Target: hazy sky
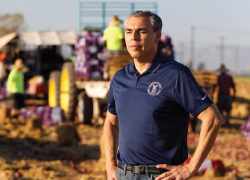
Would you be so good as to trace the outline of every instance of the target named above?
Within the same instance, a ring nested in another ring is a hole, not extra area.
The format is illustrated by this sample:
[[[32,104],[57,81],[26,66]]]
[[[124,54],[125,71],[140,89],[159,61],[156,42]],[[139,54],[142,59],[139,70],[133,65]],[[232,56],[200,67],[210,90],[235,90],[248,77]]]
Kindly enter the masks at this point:
[[[199,51],[203,52],[208,48],[217,48],[219,49],[220,37],[225,37],[225,48],[232,49],[237,45],[238,45],[242,48],[240,52],[246,51],[250,51],[250,25],[249,21],[250,13],[250,0],[158,0],[154,1],[136,0],[133,2],[156,2],[158,5],[158,13],[163,21],[163,32],[171,36],[176,50],[176,58],[180,58],[180,48],[183,43],[184,51],[182,62],[186,63],[189,61],[190,57],[189,53],[191,33],[191,26],[195,26],[195,50],[196,55],[195,59],[196,64],[201,61],[207,61],[206,66],[211,69],[215,66],[219,66],[219,51],[212,55],[208,56],[214,58],[215,64],[211,64],[204,54],[204,52],[201,56]],[[79,0],[0,0],[0,14],[13,13],[23,13],[27,27],[27,30],[78,30]],[[240,55],[242,59],[240,66],[242,71],[250,71],[247,67],[250,65],[250,54],[245,53],[245,55]],[[225,54],[225,59],[230,59],[230,67],[233,71],[235,55],[233,53],[229,53],[229,58]],[[124,0],[118,0],[114,2],[124,2]]]

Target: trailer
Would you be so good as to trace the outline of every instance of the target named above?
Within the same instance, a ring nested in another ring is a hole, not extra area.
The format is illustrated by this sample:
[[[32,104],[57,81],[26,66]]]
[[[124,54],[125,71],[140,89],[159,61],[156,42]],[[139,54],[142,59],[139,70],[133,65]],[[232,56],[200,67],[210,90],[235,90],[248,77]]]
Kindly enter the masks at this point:
[[[117,57],[108,57],[109,67],[109,81],[105,80],[87,78],[81,75],[82,68],[81,63],[77,64],[78,63],[67,62],[63,64],[61,71],[54,71],[50,74],[49,85],[49,106],[53,107],[60,106],[64,111],[67,120],[75,120],[76,110],[77,108],[79,121],[86,124],[91,124],[91,120],[94,119],[101,123],[103,122],[103,118],[101,116],[103,109],[99,107],[103,104],[107,105],[108,101],[107,97],[109,89],[110,81],[116,72],[134,60],[126,51],[121,51]],[[85,29],[85,34],[89,32],[100,32],[105,28],[108,21],[113,14],[118,15],[120,19],[124,19],[131,13],[138,9],[148,9],[156,13],[157,13],[157,3],[128,3],[106,2],[79,2],[79,35],[78,39],[83,36],[82,30]],[[205,91],[210,90],[217,80],[216,72],[206,71],[192,71],[200,85]],[[91,44],[83,49],[80,56],[76,55],[76,59],[84,59],[82,63],[86,63],[86,57],[85,50],[89,48],[96,49],[91,47],[95,44]],[[175,56],[166,48],[164,48],[163,54],[172,58]],[[163,36],[166,41],[170,44],[170,49],[172,48],[171,37]],[[88,37],[87,37],[79,44],[86,44]],[[95,39],[95,43],[99,43],[99,39]],[[76,68],[81,69],[78,74]]]
[[[100,123],[103,123],[103,118],[100,113],[102,111],[100,108],[101,104],[107,104],[108,100],[107,96],[109,91],[110,81],[98,80],[97,81],[91,80],[86,80],[82,78],[76,77],[74,73],[74,64],[71,62],[67,62],[63,64],[61,71],[52,71],[50,75],[49,84],[49,89],[48,98],[49,106],[53,107],[60,106],[64,110],[66,119],[70,121],[75,119],[76,109],[78,109],[78,114],[79,122],[86,124],[91,124],[92,118],[96,120]],[[115,72],[122,68],[126,65],[133,61],[133,59],[128,52],[122,52],[116,57],[110,57],[109,60],[110,64],[109,73],[111,80]]]
[[[116,72],[134,60],[127,51],[121,51],[117,57],[108,57],[109,67],[109,80],[98,79],[81,76],[82,68],[78,66],[75,62],[65,62],[62,66],[61,71],[52,71],[50,75],[49,81],[48,102],[51,107],[59,106],[64,110],[66,119],[70,121],[75,120],[76,109],[78,109],[79,122],[87,124],[91,124],[91,120],[94,119],[102,123],[104,119],[100,115],[103,110],[100,106],[108,103],[107,97],[109,89],[110,81]],[[143,9],[147,9],[157,14],[157,3],[145,3],[123,2],[79,2],[79,35],[78,40],[85,32],[102,32],[113,15],[117,15],[121,19],[125,20],[128,15],[136,10]],[[86,63],[85,58],[79,55],[75,59],[84,59],[80,64]],[[80,73],[77,73],[76,67],[80,69]]]
[[[21,31],[19,32],[14,32],[0,37],[0,51],[5,52],[6,56],[4,60],[7,76],[12,67],[13,64],[16,58],[21,58],[26,66],[30,69],[28,72],[24,74],[25,98],[25,105],[46,105],[48,98],[47,96],[48,92],[47,81],[49,77],[50,72],[56,70],[61,70],[61,68],[66,59],[72,54],[69,52],[63,55],[63,49],[71,50],[72,46],[75,44],[77,36],[77,31]],[[3,90],[4,97],[7,101],[10,97],[6,90]]]

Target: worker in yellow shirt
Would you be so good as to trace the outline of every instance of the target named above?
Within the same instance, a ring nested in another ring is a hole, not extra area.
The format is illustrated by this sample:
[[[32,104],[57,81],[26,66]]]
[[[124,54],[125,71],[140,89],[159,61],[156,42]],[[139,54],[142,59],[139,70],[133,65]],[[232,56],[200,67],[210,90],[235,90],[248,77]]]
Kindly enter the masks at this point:
[[[125,46],[123,39],[124,39],[123,31],[121,27],[118,26],[122,23],[122,20],[119,20],[117,16],[112,16],[112,18],[110,22],[109,21],[109,26],[104,30],[104,34],[103,37],[106,42],[107,56],[117,56],[119,51],[122,51]]]
[[[17,116],[19,115],[19,111],[23,106],[24,108],[24,72],[26,72],[29,70],[28,68],[24,66],[22,59],[16,59],[13,68],[10,73],[8,77],[7,84],[7,91],[12,94],[13,102],[13,107],[11,111],[11,115],[13,116]]]

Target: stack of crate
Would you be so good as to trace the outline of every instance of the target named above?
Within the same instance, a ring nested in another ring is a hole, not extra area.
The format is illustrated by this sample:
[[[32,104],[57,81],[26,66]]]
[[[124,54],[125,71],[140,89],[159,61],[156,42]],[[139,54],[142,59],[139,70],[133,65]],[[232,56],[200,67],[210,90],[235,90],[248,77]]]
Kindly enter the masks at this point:
[[[214,91],[214,87],[217,83],[218,78],[217,73],[216,71],[198,70],[200,71],[192,71],[192,73],[194,76],[199,85],[208,96],[212,99],[213,99],[214,95],[213,97]]]
[[[205,84],[216,85],[217,83],[218,75],[217,77],[217,72],[215,71],[199,70],[195,71],[192,71],[192,73],[194,76],[199,85]]]
[[[122,51],[120,52],[119,52],[118,56],[110,57],[108,58],[109,62],[109,78],[111,81],[116,72],[124,67],[130,63],[133,62],[133,59],[127,51]]]

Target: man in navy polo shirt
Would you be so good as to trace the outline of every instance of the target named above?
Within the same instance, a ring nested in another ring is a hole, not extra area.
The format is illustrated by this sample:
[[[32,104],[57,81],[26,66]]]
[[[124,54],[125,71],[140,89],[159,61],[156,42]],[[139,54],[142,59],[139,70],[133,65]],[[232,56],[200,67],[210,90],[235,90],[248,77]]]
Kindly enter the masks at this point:
[[[207,95],[203,92],[195,80],[189,69],[183,65],[162,55],[157,49],[157,45],[160,39],[161,35],[162,22],[160,17],[149,11],[136,11],[128,16],[127,20],[124,22],[126,46],[130,55],[134,58],[134,62],[119,70],[114,76],[110,85],[109,100],[107,115],[104,127],[104,141],[106,157],[106,167],[109,180],[124,179],[141,179],[156,178],[157,180],[164,179],[188,179],[195,174],[211,149],[213,145],[220,127],[224,121],[219,112]],[[200,134],[199,142],[196,150],[189,164],[183,165],[188,156],[187,141],[187,135],[189,119],[189,112],[203,121]],[[119,152],[118,149],[118,141],[119,143]]]

